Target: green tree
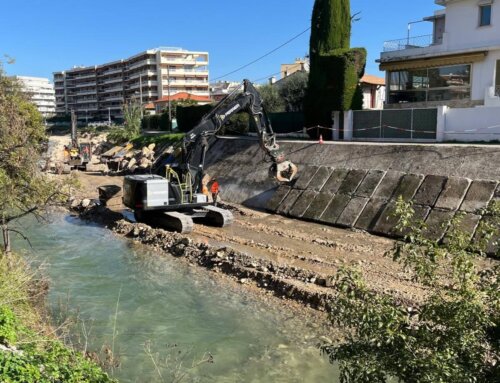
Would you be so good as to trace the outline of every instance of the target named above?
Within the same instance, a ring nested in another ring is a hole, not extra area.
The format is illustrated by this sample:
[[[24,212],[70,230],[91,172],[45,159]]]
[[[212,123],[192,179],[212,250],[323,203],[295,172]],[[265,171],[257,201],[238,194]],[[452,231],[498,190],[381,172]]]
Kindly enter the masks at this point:
[[[23,234],[12,225],[20,218],[30,214],[41,217],[41,210],[47,205],[57,202],[64,197],[61,192],[61,186],[58,182],[49,180],[45,175],[40,172],[38,166],[46,137],[42,117],[36,108],[21,91],[21,87],[17,82],[6,76],[0,62],[0,196],[0,222],[4,251],[8,254],[11,250],[10,233]]]
[[[198,105],[198,102],[192,99],[188,98],[186,99],[173,100],[171,103],[171,111],[172,119],[178,118],[177,117],[177,107],[180,106],[184,107],[185,106],[191,106]],[[167,114],[168,116],[168,105],[164,110]]]
[[[303,106],[308,84],[309,73],[303,71],[298,71],[280,81],[278,88],[279,94],[284,104],[284,108],[286,112],[298,112],[303,110]]]
[[[363,76],[366,60],[366,50],[362,48],[350,49],[351,21],[350,0],[316,0],[313,9],[310,45],[310,73],[307,94],[304,102],[305,122],[307,127],[322,126],[327,128],[331,127],[331,111],[357,110],[362,108],[362,92],[359,86],[359,79]],[[313,137],[318,130],[312,129],[310,133]]]
[[[500,382],[500,264],[491,261],[486,267],[480,267],[476,259],[495,243],[495,238],[500,238],[500,202],[495,202],[487,209],[472,241],[471,235],[460,230],[463,215],[459,214],[451,223],[444,245],[425,238],[426,225],[414,220],[414,211],[411,204],[400,199],[395,212],[399,217],[398,231],[406,233],[405,240],[397,243],[391,253],[395,261],[401,262],[414,279],[426,287],[426,295],[421,302],[412,303],[404,302],[387,295],[379,295],[369,289],[358,272],[344,269],[338,274],[336,282],[336,296],[332,304],[331,319],[345,330],[347,337],[344,343],[324,345],[321,350],[327,354],[332,362],[339,361],[341,372],[341,382],[387,382],[390,376],[400,382],[431,383],[472,383]]]
[[[277,113],[285,111],[285,105],[283,100],[279,93],[278,88],[273,85],[266,84],[258,88],[259,93],[262,99],[263,104],[265,109],[267,113]]]

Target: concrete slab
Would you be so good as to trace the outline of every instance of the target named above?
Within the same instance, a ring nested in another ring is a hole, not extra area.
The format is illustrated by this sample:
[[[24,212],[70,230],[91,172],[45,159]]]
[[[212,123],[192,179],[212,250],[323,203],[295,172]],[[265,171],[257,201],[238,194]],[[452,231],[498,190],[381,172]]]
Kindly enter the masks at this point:
[[[428,206],[418,205],[413,205],[413,208],[415,213],[413,217],[413,223],[418,227],[422,225],[423,224],[430,213],[432,209]],[[406,235],[410,234],[410,229],[404,229],[403,231],[397,230],[394,227],[390,234],[397,237],[402,237]]]
[[[487,180],[477,180],[473,181],[459,209],[462,211],[473,213],[479,210],[488,206],[490,200],[492,199],[498,184],[497,181]]]
[[[412,200],[424,179],[424,175],[416,174],[408,174],[404,175],[394,193],[394,199],[398,199],[400,195],[406,201]]]
[[[293,188],[303,190],[307,189],[308,186],[311,181],[314,177],[320,167],[318,166],[313,166],[307,165],[299,169],[297,181],[294,183]]]
[[[273,211],[271,212],[276,212],[279,206],[285,198],[290,191],[291,187],[284,185],[280,185],[276,190],[273,195],[268,201],[266,205],[266,210]]]
[[[370,198],[374,193],[381,181],[384,177],[386,172],[378,170],[370,170],[368,172],[358,188],[355,193],[356,196]]]
[[[460,231],[468,234],[469,240],[473,238],[478,225],[481,219],[480,215],[469,213],[465,213],[457,228]],[[443,241],[445,243],[449,243],[451,239],[452,234],[448,230]]]
[[[330,177],[334,169],[330,167],[321,166],[318,170],[309,184],[307,188],[310,190],[319,191],[321,190]]]
[[[428,175],[423,181],[414,198],[414,202],[417,204],[431,206],[432,208],[435,204],[443,189],[445,183],[448,177],[432,175]]]
[[[405,173],[388,170],[387,172],[375,191],[373,195],[374,198],[382,199],[386,201],[389,201],[400,182]]]
[[[496,228],[498,229],[491,239],[486,245],[486,249],[484,249],[488,255],[496,256],[498,259],[500,256],[500,228]],[[480,225],[485,224],[490,225],[494,224],[493,216],[484,216],[481,218]],[[478,230],[477,229],[474,237],[474,241],[476,243],[482,239],[479,236]]]
[[[283,215],[288,215],[291,209],[297,200],[303,192],[302,190],[292,189],[287,195],[283,201],[280,205],[277,210],[277,213]]]
[[[387,203],[384,199],[372,198],[367,204],[360,215],[356,223],[355,222],[355,227],[361,230],[372,231],[373,227],[377,222]]]
[[[441,240],[444,236],[452,219],[453,219],[455,212],[450,210],[444,210],[434,208],[430,213],[425,222],[427,226],[423,233],[425,237],[429,239],[437,242]]]
[[[296,218],[300,218],[302,217],[318,194],[318,192],[311,190],[305,190],[300,196],[295,203],[290,211],[289,210],[289,215]]]
[[[351,199],[351,196],[344,194],[336,194],[320,218],[319,221],[324,223],[335,224],[346,207]]]
[[[369,198],[363,197],[353,197],[349,202],[341,214],[337,222],[338,225],[346,227],[353,227],[356,222],[363,211],[369,200]]]
[[[351,195],[355,193],[361,183],[369,171],[365,170],[351,170],[346,177],[339,188],[338,193],[343,194]]]
[[[325,184],[321,190],[321,192],[326,192],[335,194],[336,193],[337,193],[345,178],[349,172],[350,170],[348,169],[338,168],[333,170],[332,174]]]
[[[318,221],[334,197],[334,194],[327,192],[320,192],[314,199],[306,211],[303,215],[302,218],[311,220]]]
[[[469,188],[471,182],[472,181],[466,178],[454,177],[449,177],[445,184],[444,188],[442,192],[435,205],[436,208],[448,210],[458,210]]]
[[[396,207],[396,202],[393,200],[388,203],[377,222],[374,226],[373,232],[380,234],[394,236],[402,236],[407,233],[399,232],[395,229],[399,219],[400,218],[394,215]],[[414,205],[413,208],[415,212],[413,219],[414,222],[417,222],[425,220],[431,209],[429,206],[418,205]]]

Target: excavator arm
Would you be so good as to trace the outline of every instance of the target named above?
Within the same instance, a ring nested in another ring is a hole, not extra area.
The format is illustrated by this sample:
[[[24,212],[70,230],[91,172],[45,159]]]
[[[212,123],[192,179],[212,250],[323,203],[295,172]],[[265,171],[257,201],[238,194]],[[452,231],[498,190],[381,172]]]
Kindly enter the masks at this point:
[[[243,93],[233,93],[218,103],[209,113],[204,116],[197,126],[187,133],[183,141],[183,162],[184,170],[190,172],[192,177],[194,190],[198,190],[201,186],[201,181],[203,177],[206,153],[216,139],[216,135],[231,116],[241,112],[247,112],[250,116],[253,124],[257,129],[260,145],[272,162],[270,171],[279,182],[289,182],[294,178],[297,172],[297,167],[291,162],[286,160],[284,155],[276,141],[276,137],[262,104],[262,100],[257,90],[249,80],[243,80]]]

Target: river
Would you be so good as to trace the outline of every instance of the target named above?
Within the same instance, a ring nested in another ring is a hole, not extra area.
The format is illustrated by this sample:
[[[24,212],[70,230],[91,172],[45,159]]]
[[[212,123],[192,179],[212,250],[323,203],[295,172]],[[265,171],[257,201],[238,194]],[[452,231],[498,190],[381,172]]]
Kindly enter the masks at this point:
[[[104,345],[113,349],[120,366],[111,373],[122,382],[171,382],[178,374],[188,373],[182,382],[338,382],[338,372],[320,355],[316,346],[318,333],[316,325],[306,323],[284,306],[274,306],[257,298],[247,295],[244,291],[224,282],[211,273],[186,264],[172,257],[161,257],[142,246],[116,236],[106,229],[63,214],[54,214],[49,223],[40,224],[33,221],[22,222],[23,229],[29,236],[33,249],[21,240],[15,240],[15,247],[25,252],[39,264],[44,263],[45,274],[50,278],[49,304],[54,313],[60,311],[62,302],[72,312],[77,312],[80,320],[74,334],[83,345],[86,333],[89,350],[100,351]],[[211,355],[214,363],[203,363],[191,369],[192,364]],[[144,350],[149,345],[150,355]]]

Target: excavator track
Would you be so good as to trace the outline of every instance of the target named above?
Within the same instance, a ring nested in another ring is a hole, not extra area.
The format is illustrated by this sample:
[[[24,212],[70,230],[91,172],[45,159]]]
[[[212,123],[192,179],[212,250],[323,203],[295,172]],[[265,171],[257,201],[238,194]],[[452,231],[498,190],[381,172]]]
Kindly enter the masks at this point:
[[[177,212],[144,212],[144,211],[139,214],[135,211],[135,218],[137,222],[143,222],[149,225],[166,229],[170,231],[173,231],[185,234],[192,232],[194,224],[191,216]]]
[[[234,221],[234,217],[232,213],[228,210],[223,209],[215,206],[210,205],[203,208],[208,211],[205,218],[208,222],[213,224],[218,227],[225,227],[231,225]]]

